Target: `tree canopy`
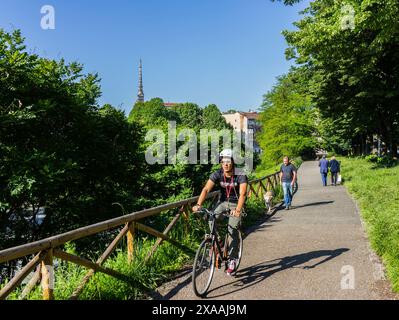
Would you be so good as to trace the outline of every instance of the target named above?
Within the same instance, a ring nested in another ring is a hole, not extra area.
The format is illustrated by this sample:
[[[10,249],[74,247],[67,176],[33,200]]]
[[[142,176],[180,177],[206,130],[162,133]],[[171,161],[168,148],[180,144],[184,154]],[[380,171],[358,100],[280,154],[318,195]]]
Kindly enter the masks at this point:
[[[317,0],[310,3],[310,7],[303,11],[303,19],[295,23],[297,30],[283,32],[289,46],[286,52],[287,58],[293,59],[300,65],[305,67],[309,75],[308,89],[314,103],[323,119],[330,121],[340,133],[336,138],[344,145],[349,139],[353,152],[366,152],[360,146],[371,140],[373,135],[379,135],[385,144],[388,152],[395,156],[399,139],[399,22],[397,18],[399,11],[399,3],[395,0],[369,0],[365,1],[355,0],[344,3],[330,0]]]
[[[262,151],[262,162],[264,167],[272,167],[282,161],[282,157],[286,155],[291,157],[298,156],[302,156],[309,157],[313,152],[317,144],[315,120],[316,114],[314,107],[312,106],[310,97],[305,92],[301,78],[300,70],[293,70],[288,75],[279,77],[277,83],[273,89],[264,95],[260,120],[262,126],[262,130],[258,137]]]

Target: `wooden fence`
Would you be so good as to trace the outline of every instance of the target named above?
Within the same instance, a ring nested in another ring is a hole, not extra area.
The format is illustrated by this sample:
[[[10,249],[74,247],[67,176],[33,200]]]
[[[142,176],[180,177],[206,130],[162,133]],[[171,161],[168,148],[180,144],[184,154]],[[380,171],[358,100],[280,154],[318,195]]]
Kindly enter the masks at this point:
[[[83,289],[95,272],[101,272],[122,280],[127,280],[126,276],[117,271],[103,266],[121,240],[127,236],[127,263],[133,262],[136,229],[157,237],[157,241],[145,258],[146,263],[151,258],[163,241],[167,241],[182,250],[192,252],[192,250],[168,236],[169,233],[181,217],[188,219],[192,205],[196,203],[199,196],[147,209],[84,227],[34,242],[10,248],[0,251],[0,264],[28,256],[35,255],[0,291],[0,300],[3,300],[20,285],[26,277],[34,271],[33,275],[20,295],[20,299],[26,299],[31,291],[40,281],[42,290],[42,296],[45,301],[54,299],[53,285],[54,281],[54,258],[74,263],[85,267],[89,269],[78,286],[69,298],[73,300],[78,298]],[[120,227],[122,229],[102,254],[95,262],[66,252],[58,248],[66,243]],[[278,172],[271,175],[248,182],[247,197],[262,198],[263,194],[271,189],[275,189],[279,182]],[[163,232],[154,229],[139,222],[142,219],[159,214],[164,211],[178,208],[178,212]],[[219,195],[219,190],[208,194],[207,199],[215,200]]]

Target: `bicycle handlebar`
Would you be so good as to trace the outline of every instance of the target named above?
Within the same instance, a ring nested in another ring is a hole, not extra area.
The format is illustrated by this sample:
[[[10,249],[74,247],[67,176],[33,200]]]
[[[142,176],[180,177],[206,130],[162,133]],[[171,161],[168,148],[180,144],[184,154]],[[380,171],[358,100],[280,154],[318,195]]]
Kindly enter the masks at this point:
[[[201,209],[197,211],[197,213],[201,213],[208,214],[210,216],[214,216],[216,215],[215,211],[209,210],[206,208],[201,208]],[[231,215],[231,209],[226,209],[219,213],[222,214],[223,216],[230,217]]]

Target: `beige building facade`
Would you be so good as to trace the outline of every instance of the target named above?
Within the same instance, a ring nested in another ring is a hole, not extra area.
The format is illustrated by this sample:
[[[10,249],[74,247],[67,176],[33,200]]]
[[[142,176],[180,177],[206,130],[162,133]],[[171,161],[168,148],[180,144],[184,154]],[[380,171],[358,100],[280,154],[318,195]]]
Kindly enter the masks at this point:
[[[236,132],[240,132],[244,135],[248,134],[252,130],[255,138],[256,138],[256,133],[260,131],[259,113],[255,112],[236,112],[234,113],[222,113],[222,116],[225,118],[226,122],[230,124]],[[254,151],[260,154],[261,150],[255,139],[254,142]]]

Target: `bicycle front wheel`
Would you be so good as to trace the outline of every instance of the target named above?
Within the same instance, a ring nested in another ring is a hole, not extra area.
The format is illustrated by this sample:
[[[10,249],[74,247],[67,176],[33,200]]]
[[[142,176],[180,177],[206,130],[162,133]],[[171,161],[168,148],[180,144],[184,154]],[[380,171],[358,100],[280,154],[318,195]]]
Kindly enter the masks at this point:
[[[196,254],[193,267],[192,276],[193,288],[194,292],[197,296],[202,297],[206,294],[208,290],[212,280],[215,268],[215,261],[216,255],[212,239],[208,238],[203,241],[197,251]]]

